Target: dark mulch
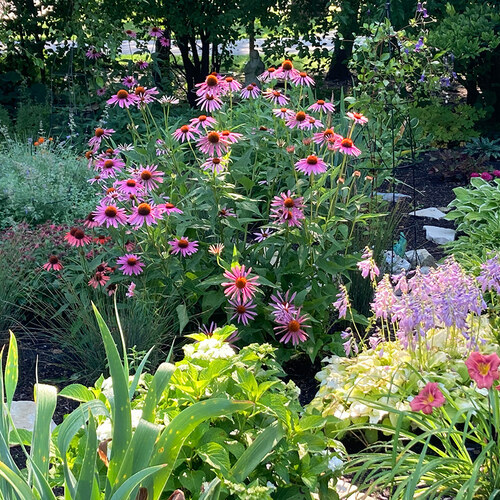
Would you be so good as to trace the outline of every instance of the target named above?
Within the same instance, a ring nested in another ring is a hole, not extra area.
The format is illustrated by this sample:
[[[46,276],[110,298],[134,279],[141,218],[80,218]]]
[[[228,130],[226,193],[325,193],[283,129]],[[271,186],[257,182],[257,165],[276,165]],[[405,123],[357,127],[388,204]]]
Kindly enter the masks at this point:
[[[318,390],[319,386],[319,382],[315,379],[315,375],[321,370],[321,362],[318,358],[313,364],[308,356],[304,355],[292,359],[285,363],[283,367],[287,375],[284,379],[285,383],[291,380],[300,388],[299,402],[304,406],[311,402]]]

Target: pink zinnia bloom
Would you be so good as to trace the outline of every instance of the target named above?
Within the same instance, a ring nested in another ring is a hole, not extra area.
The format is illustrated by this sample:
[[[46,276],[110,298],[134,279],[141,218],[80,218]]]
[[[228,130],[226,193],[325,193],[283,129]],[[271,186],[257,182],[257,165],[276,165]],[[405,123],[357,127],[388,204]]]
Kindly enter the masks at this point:
[[[143,271],[144,264],[140,261],[140,257],[134,254],[125,254],[125,255],[117,259],[117,264],[122,267],[118,268],[126,275],[140,275]]]
[[[228,146],[227,142],[224,138],[221,133],[215,131],[211,131],[205,136],[203,136],[198,139],[197,146],[202,152],[211,156],[223,156],[224,153],[227,152]]]
[[[147,225],[157,224],[157,219],[161,217],[161,213],[158,213],[155,207],[148,203],[141,203],[138,205],[133,207],[132,213],[129,217],[128,221],[130,225],[141,227],[144,223]]]
[[[231,311],[233,314],[230,319],[232,320],[236,318],[238,323],[243,323],[244,325],[248,325],[249,320],[253,320],[257,314],[254,310],[256,306],[251,299],[244,301],[241,297],[237,297],[236,299],[228,301],[231,307]]]
[[[172,135],[177,141],[182,142],[186,141],[195,140],[196,138],[195,134],[201,134],[197,128],[190,125],[183,125],[175,131]]]
[[[136,286],[135,282],[131,282],[129,286],[127,291],[126,296],[130,298],[134,297],[135,293],[135,290]]]
[[[204,170],[211,170],[213,174],[213,172],[218,173],[227,167],[228,163],[228,160],[224,158],[214,157],[213,157],[204,162],[200,167]]]
[[[137,180],[140,181],[147,190],[152,190],[157,188],[159,183],[163,183],[164,172],[157,170],[159,166],[155,165],[147,165],[144,167],[141,165],[138,171],[134,174]]]
[[[125,29],[125,34],[131,38],[135,39],[137,37],[137,33],[135,31],[128,29],[126,31]]]
[[[437,408],[443,406],[445,403],[445,398],[438,386],[438,384],[429,382],[410,403],[411,411],[421,411],[425,414],[428,415],[433,412],[433,408]]]
[[[102,202],[96,209],[94,213],[95,220],[100,226],[106,224],[106,228],[112,226],[117,228],[119,224],[122,225],[126,224],[127,220],[124,208],[119,208],[113,203],[107,204]]]
[[[171,43],[170,39],[169,39],[164,36],[163,36],[159,38],[160,45],[163,47],[170,47]]]
[[[43,269],[47,271],[52,271],[50,270],[58,271],[63,269],[63,265],[61,263],[59,259],[56,255],[49,255],[47,263],[43,264]]]
[[[287,126],[291,129],[297,128],[300,129],[310,129],[311,127],[309,120],[310,117],[303,111],[298,112],[293,114],[292,113],[287,116],[286,126]]]
[[[307,175],[324,173],[327,169],[327,164],[320,158],[314,155],[310,155],[306,158],[302,159],[298,161],[295,165],[296,170],[302,172]]]
[[[500,359],[496,353],[488,355],[484,355],[479,352],[472,352],[469,357],[465,362],[471,379],[475,381],[478,388],[485,388],[489,389],[493,384],[493,382],[499,378],[499,374],[498,369],[500,365]]]
[[[245,266],[236,265],[229,271],[224,271],[224,277],[232,281],[222,283],[222,286],[225,287],[224,294],[228,297],[232,299],[236,297],[241,297],[246,301],[250,300],[255,295],[257,287],[259,286],[257,276],[250,277],[251,269],[245,270]]]
[[[292,75],[291,80],[294,85],[310,86],[314,86],[315,84],[314,80],[309,76],[308,76],[306,72],[299,72],[293,76]]]
[[[271,81],[276,78],[277,78],[276,74],[276,70],[274,67],[270,67],[260,75],[257,78],[262,82],[266,83]]]
[[[131,88],[135,86],[138,83],[134,76],[127,76],[122,79],[123,86],[124,85],[129,88]]]
[[[148,68],[149,64],[147,61],[143,60],[138,60],[136,64],[137,64],[138,68],[143,70]]]
[[[175,213],[182,214],[183,212],[173,204],[169,202],[166,203],[157,205],[156,210],[157,214],[161,215],[161,214],[165,213],[168,215],[172,215],[170,214]]]
[[[224,80],[227,86],[228,91],[233,92],[238,92],[242,87],[242,85],[236,80],[232,77],[228,76]]]
[[[89,146],[93,147],[94,151],[98,149],[100,145],[103,138],[109,138],[116,131],[113,129],[104,129],[99,127],[95,129],[95,131],[94,135],[88,142]]]
[[[92,237],[85,234],[85,233],[81,228],[74,227],[63,237],[71,246],[78,247],[82,247],[88,244],[92,241]]]
[[[157,27],[151,27],[149,31],[149,35],[152,37],[158,38],[162,36],[164,31]]]
[[[360,155],[361,151],[354,145],[353,141],[349,138],[345,138],[341,139],[340,136],[336,141],[333,147],[334,149],[338,150],[344,154],[351,155],[356,157]]]
[[[244,135],[239,133],[228,131],[230,130],[223,130],[221,133],[222,139],[228,144],[233,144],[238,142],[243,136]]]
[[[128,108],[136,103],[137,99],[135,95],[130,93],[125,89],[121,89],[113,96],[108,100],[107,99],[107,104],[114,105],[118,104],[119,107],[124,108]]]
[[[324,102],[326,101],[320,99],[315,103],[307,108],[315,112],[328,112],[333,113],[334,111],[334,106],[332,103]]]
[[[261,91],[260,90],[258,86],[254,84],[249,84],[240,91],[240,94],[242,98],[247,99],[253,98],[254,99],[258,97]]]
[[[197,88],[196,93],[198,97],[209,95],[214,96],[218,96],[223,92],[224,88],[223,82],[216,74],[211,74],[206,77],[206,81],[195,85]]]
[[[101,286],[105,286],[110,277],[105,274],[102,272],[96,272],[94,276],[89,280],[88,285],[94,287],[92,288],[96,288],[100,285]]]
[[[289,60],[285,60],[282,64],[274,73],[274,78],[280,78],[285,80],[294,78],[300,73],[293,67],[293,63]]]
[[[187,237],[182,237],[169,241],[171,248],[171,252],[174,256],[179,253],[184,257],[192,255],[198,251],[198,241],[189,241]]]
[[[304,329],[311,327],[304,324],[307,319],[307,315],[300,316],[301,310],[299,307],[297,310],[292,313],[284,315],[277,320],[280,326],[275,327],[274,329],[277,335],[283,335],[279,342],[287,343],[291,340],[293,345],[296,345],[307,340],[308,336]]]
[[[279,108],[277,109],[273,109],[272,111],[275,116],[282,119],[287,119],[289,116],[294,114],[294,112],[293,111],[286,108]]]
[[[140,182],[133,178],[115,182],[116,189],[120,192],[127,194],[137,196],[140,192],[144,190],[144,186]]]
[[[367,118],[363,115],[359,113],[348,112],[347,115],[348,117],[356,123],[362,125],[366,124],[368,122],[368,118]]]
[[[265,90],[262,94],[265,99],[269,100],[274,104],[280,106],[284,106],[288,103],[289,99],[286,95],[282,94],[280,91],[271,89]]]
[[[334,140],[332,141],[335,142],[342,139],[343,138],[339,135],[334,133],[334,132],[333,128],[328,128],[324,130],[325,131],[315,133],[313,136],[313,141],[317,144],[322,145],[326,143],[330,140]]]
[[[210,117],[205,115],[201,115],[196,118],[191,119],[190,122],[191,126],[197,129],[201,127],[204,129],[211,128],[216,124],[216,120],[212,117]]]
[[[201,110],[205,110],[207,112],[212,112],[221,109],[222,105],[222,101],[219,97],[212,94],[207,93],[200,96],[196,99],[196,103],[200,106]]]
[[[254,232],[253,234],[255,237],[255,241],[259,242],[260,243],[264,241],[268,238],[273,234],[273,231],[269,229],[261,228],[260,228],[258,232]]]

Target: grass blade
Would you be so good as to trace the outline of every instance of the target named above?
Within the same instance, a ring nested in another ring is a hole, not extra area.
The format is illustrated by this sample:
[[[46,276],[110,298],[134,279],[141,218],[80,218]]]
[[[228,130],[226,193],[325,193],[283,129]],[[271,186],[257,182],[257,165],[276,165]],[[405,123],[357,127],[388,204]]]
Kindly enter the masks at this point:
[[[147,394],[144,405],[142,414],[142,418],[151,422],[154,422],[155,409],[170,379],[176,368],[175,366],[169,363],[162,363],[158,368],[154,376]]]
[[[217,500],[219,499],[221,484],[221,480],[216,477],[210,482],[208,486],[199,498],[199,500]]]
[[[7,465],[0,461],[0,477],[4,479],[12,488],[16,493],[20,499],[25,500],[37,500],[37,497],[32,493],[31,489],[25,481],[7,466]]]
[[[74,498],[76,500],[90,500],[99,499],[98,486],[96,480],[96,465],[97,449],[98,447],[95,420],[89,411],[86,446],[82,465]]]
[[[12,331],[10,331],[10,339],[4,376],[5,382],[5,392],[8,408],[10,409],[11,405],[17,385],[18,379],[18,351],[16,338]]]

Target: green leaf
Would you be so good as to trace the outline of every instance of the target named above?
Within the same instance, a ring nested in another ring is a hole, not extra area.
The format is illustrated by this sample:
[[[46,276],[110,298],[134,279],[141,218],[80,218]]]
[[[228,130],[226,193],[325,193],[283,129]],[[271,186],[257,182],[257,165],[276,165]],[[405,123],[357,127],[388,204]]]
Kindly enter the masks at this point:
[[[198,402],[184,410],[174,418],[166,429],[162,433],[156,445],[155,451],[155,455],[152,460],[153,464],[163,463],[168,465],[154,478],[151,499],[158,500],[168,480],[173,469],[183,443],[199,424],[208,419],[223,416],[228,416],[234,412],[246,410],[253,407],[253,403],[246,401],[234,401],[218,398],[214,398],[204,401]]]
[[[154,348],[154,346],[150,348],[150,349],[146,354],[142,360],[134,376],[134,378],[131,385],[129,389],[129,399],[132,400],[143,370],[146,363],[150,355]]]
[[[5,381],[5,392],[8,408],[10,408],[17,385],[18,379],[18,351],[16,338],[12,331],[10,331],[10,339],[4,377]]]
[[[215,442],[211,442],[201,446],[197,450],[197,452],[202,459],[224,475],[227,475],[230,467],[230,461],[228,451],[220,444]]]
[[[145,401],[142,414],[143,419],[148,421],[154,423],[155,410],[158,403],[176,368],[173,364],[167,363],[162,363],[158,368],[151,382]]]
[[[21,476],[19,476],[13,471],[7,467],[7,465],[0,461],[0,476],[8,482],[21,500],[38,500],[35,496],[28,485]]]
[[[281,426],[278,422],[274,422],[273,424],[267,427],[264,431],[260,433],[254,441],[245,451],[232,468],[230,472],[230,476],[236,482],[242,482],[249,477],[251,473],[259,464],[274,448],[284,436],[284,432]]]
[[[217,477],[212,480],[208,486],[200,496],[198,500],[218,500],[220,495],[221,480]]]
[[[98,486],[96,478],[96,461],[98,444],[97,440],[95,420],[89,413],[89,416],[87,430],[87,437],[85,451],[75,494],[74,499],[77,500],[98,500],[100,496],[98,490]]]
[[[177,316],[179,321],[179,333],[182,334],[182,332],[187,324],[189,320],[186,307],[184,304],[181,304],[176,307]]]
[[[59,395],[67,398],[81,402],[88,402],[95,399],[95,395],[86,387],[81,384],[72,384],[67,386],[60,391]]]
[[[114,484],[116,479],[119,468],[124,457],[132,436],[131,411],[130,400],[128,396],[128,373],[125,372],[118,350],[111,334],[101,315],[93,303],[92,304],[97,320],[105,348],[111,377],[113,386],[113,402],[112,406],[113,424],[111,456],[108,471],[108,480],[110,485]]]
[[[116,492],[112,496],[110,500],[131,500],[131,495],[135,488],[138,486],[146,479],[160,471],[166,466],[164,465],[158,465],[145,468],[135,474],[124,482]]]

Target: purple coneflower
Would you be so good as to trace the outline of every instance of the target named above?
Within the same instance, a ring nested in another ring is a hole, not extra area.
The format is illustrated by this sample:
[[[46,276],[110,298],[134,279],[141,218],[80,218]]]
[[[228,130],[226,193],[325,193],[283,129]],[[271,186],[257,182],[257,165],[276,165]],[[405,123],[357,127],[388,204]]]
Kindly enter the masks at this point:
[[[43,265],[43,269],[47,271],[52,271],[50,270],[58,271],[63,269],[63,266],[60,260],[57,256],[52,254],[48,257],[48,261]]]
[[[185,141],[195,140],[196,138],[195,134],[199,135],[199,129],[190,125],[186,124],[187,125],[183,125],[174,132],[173,131],[172,135],[175,139],[181,143]]]
[[[241,89],[240,93],[241,97],[245,99],[250,99],[250,98],[254,99],[258,97],[261,91],[257,85],[252,83]]]
[[[138,84],[138,82],[135,78],[134,76],[128,75],[130,76],[125,76],[122,80],[122,84],[129,88],[131,88]]]
[[[232,320],[236,318],[236,321],[245,325],[248,325],[249,320],[253,319],[258,315],[254,310],[256,306],[251,299],[245,301],[240,297],[233,300],[228,300],[231,307],[231,311],[233,314],[230,319]]]
[[[163,34],[163,30],[157,27],[151,27],[149,31],[149,35],[152,37],[157,38],[161,37]]]
[[[308,86],[314,86],[315,84],[314,80],[309,76],[308,76],[306,72],[298,72],[298,73],[294,75],[291,77],[291,81],[294,85],[299,86],[297,85]]]
[[[165,202],[167,203],[157,205],[156,210],[156,212],[160,215],[164,213],[168,214],[166,215],[172,215],[170,214],[175,213],[182,214],[183,212],[173,204],[169,202]]]
[[[144,190],[144,186],[134,178],[129,178],[129,179],[118,181],[115,184],[117,191],[127,194],[136,196]]]
[[[201,115],[196,118],[191,119],[190,122],[191,126],[197,129],[201,127],[204,129],[211,128],[216,124],[216,120],[212,117],[210,117],[205,115]]]
[[[126,254],[117,259],[117,265],[122,266],[118,268],[123,272],[124,275],[138,275],[142,273],[144,265],[141,261],[141,259],[138,255],[134,254]]]
[[[348,112],[347,114],[348,118],[354,121],[354,123],[362,125],[366,124],[368,122],[368,118],[366,118],[363,114],[359,113]]]
[[[71,246],[76,247],[82,247],[88,244],[92,241],[92,237],[85,234],[85,233],[81,228],[74,227],[63,237]]]
[[[152,190],[157,188],[159,183],[163,183],[164,172],[157,170],[159,166],[155,165],[147,165],[144,167],[141,165],[135,174],[136,179],[141,182],[144,187],[148,190]]]
[[[275,327],[274,329],[277,335],[283,335],[280,340],[280,342],[285,343],[291,341],[293,345],[296,345],[307,340],[308,336],[304,329],[311,326],[304,324],[307,319],[306,315],[301,315],[301,310],[299,307],[295,312],[282,317],[277,322],[280,326]]]
[[[206,93],[200,96],[196,99],[196,103],[200,106],[201,110],[205,110],[207,112],[213,112],[221,109],[222,105],[222,100],[218,96],[211,94]]]
[[[274,78],[279,78],[285,80],[293,78],[300,73],[293,67],[293,63],[289,60],[285,60],[282,64],[274,73]]]
[[[161,218],[161,214],[158,213],[155,207],[148,203],[141,203],[132,208],[132,213],[129,217],[128,221],[131,225],[140,227],[144,224],[148,225],[157,224],[157,219]]]
[[[231,92],[237,92],[241,90],[242,86],[239,82],[232,77],[228,75],[224,80],[227,86],[227,90]]]
[[[113,129],[106,129],[99,127],[95,129],[95,131],[94,135],[88,142],[89,146],[90,146],[96,150],[98,149],[100,145],[103,138],[109,138],[116,131]]]
[[[308,109],[309,109],[315,112],[328,112],[333,113],[334,111],[334,105],[321,99],[317,100],[315,104],[310,105]]]
[[[342,139],[343,138],[339,135],[334,133],[334,132],[333,128],[328,128],[324,130],[325,131],[315,133],[313,136],[313,141],[317,144],[322,145],[329,142],[329,141],[333,141],[335,143],[338,139]]]
[[[119,224],[122,225],[126,224],[127,220],[124,208],[119,208],[113,203],[106,204],[108,203],[101,202],[93,214],[96,221],[100,226],[106,224],[106,228],[112,226],[117,228]]]
[[[107,88],[105,87],[101,87],[103,88],[98,88],[96,91],[96,95],[100,97],[104,96],[107,92]]]
[[[279,292],[275,295],[271,295],[271,303],[269,304],[272,309],[271,313],[275,319],[278,323],[282,322],[291,315],[295,314],[297,311],[297,309],[293,303],[294,298],[295,300],[296,293],[293,293],[289,298],[290,290],[289,290],[283,295]]]
[[[128,108],[136,103],[137,99],[135,95],[130,93],[125,89],[121,89],[113,96],[107,100],[107,104],[114,105],[118,104],[119,107],[124,108]]]
[[[228,147],[227,142],[220,132],[212,131],[205,136],[203,136],[198,139],[197,146],[200,150],[202,152],[211,156],[222,156],[227,151]]]
[[[265,91],[262,94],[264,98],[270,101],[274,104],[280,106],[284,106],[288,103],[289,99],[286,95],[283,94],[278,90],[269,89]]]
[[[288,114],[285,125],[291,129],[297,128],[300,129],[310,129],[311,127],[309,120],[310,117],[303,111],[299,111],[296,113],[292,113]]]
[[[314,155],[310,155],[306,158],[302,159],[295,163],[296,170],[302,172],[307,175],[324,173],[327,169],[327,164],[320,158]]]
[[[211,173],[218,173],[227,167],[229,161],[225,158],[213,157],[214,158],[210,158],[201,165],[202,170],[209,170],[213,172]]]
[[[289,116],[294,114],[294,112],[293,111],[286,108],[279,108],[277,109],[273,109],[272,111],[275,116],[282,119],[287,119]]]
[[[253,234],[255,237],[255,241],[259,242],[260,243],[267,239],[268,238],[273,234],[273,231],[269,229],[265,228],[261,228],[257,231],[259,232],[254,232]]]
[[[184,257],[192,255],[198,251],[198,241],[189,241],[187,237],[182,237],[169,241],[171,248],[171,253],[175,255],[179,253]]]
[[[338,138],[335,143],[333,147],[334,149],[338,150],[344,154],[357,157],[361,154],[361,151],[354,145],[353,141],[349,138]]]
[[[230,298],[241,297],[246,301],[250,300],[254,296],[259,285],[257,281],[259,277],[255,276],[250,277],[251,269],[246,270],[244,266],[236,265],[229,271],[224,271],[224,277],[231,281],[222,283],[225,295]]]
[[[136,63],[139,69],[143,70],[148,68],[150,63],[144,60],[138,60]]]
[[[259,74],[258,78],[261,82],[266,83],[271,81],[276,78],[277,78],[276,74],[276,70],[274,67],[270,67],[260,75]]]

